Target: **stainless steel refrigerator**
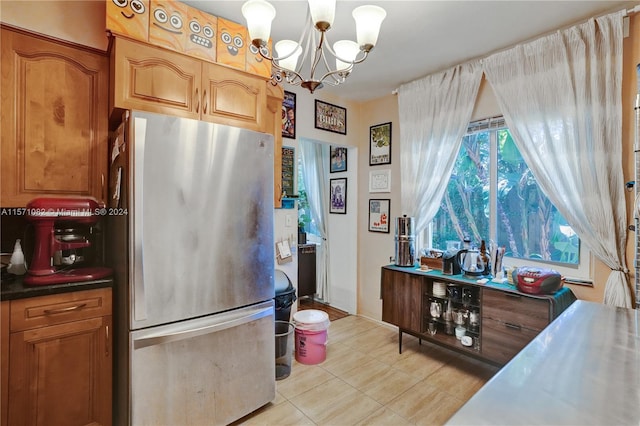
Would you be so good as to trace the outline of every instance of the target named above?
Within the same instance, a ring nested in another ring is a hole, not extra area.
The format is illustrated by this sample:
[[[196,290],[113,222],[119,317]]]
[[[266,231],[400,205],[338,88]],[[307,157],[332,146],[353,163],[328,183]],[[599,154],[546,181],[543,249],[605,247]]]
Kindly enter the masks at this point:
[[[112,139],[108,218],[108,249],[115,272],[115,308],[114,425],[209,425],[230,423],[269,402],[275,397],[274,323],[273,152],[273,136],[262,133],[199,121],[140,112],[126,112],[126,118]]]

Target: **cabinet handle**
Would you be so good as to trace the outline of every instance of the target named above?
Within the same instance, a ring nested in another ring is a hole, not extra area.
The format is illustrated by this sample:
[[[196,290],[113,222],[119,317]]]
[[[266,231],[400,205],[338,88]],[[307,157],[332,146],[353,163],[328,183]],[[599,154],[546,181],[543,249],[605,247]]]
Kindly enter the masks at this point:
[[[196,102],[196,107],[195,109],[197,113],[199,113],[200,101],[199,93],[199,89],[197,87],[195,92]]]
[[[519,331],[521,330],[521,326],[519,325],[508,323],[504,323],[505,327],[515,330]]]
[[[520,295],[504,292],[505,297],[515,299],[521,299],[521,297]]]
[[[43,310],[46,315],[65,313],[78,310],[83,308],[88,304],[84,303],[83,303],[81,304],[64,308],[47,310]]]
[[[103,172],[101,175],[102,196],[102,200],[107,201],[106,190],[105,180],[105,176]]]
[[[107,324],[105,327],[105,352],[107,358],[109,355],[109,327]]]
[[[203,113],[206,114],[207,114],[208,104],[208,100],[206,88],[203,94]]]

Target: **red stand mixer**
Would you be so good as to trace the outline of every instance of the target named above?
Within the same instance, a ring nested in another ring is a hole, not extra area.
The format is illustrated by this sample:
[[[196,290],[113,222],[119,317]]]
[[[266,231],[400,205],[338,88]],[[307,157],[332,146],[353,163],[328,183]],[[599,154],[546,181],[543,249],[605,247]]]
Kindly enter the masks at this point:
[[[26,219],[34,225],[35,233],[33,258],[24,281],[25,285],[47,285],[96,280],[112,276],[112,268],[97,266],[81,266],[85,260],[82,251],[89,248],[92,244],[88,237],[79,232],[75,228],[91,230],[94,225],[99,221],[102,213],[107,211],[93,198],[37,198],[28,203],[26,211]]]

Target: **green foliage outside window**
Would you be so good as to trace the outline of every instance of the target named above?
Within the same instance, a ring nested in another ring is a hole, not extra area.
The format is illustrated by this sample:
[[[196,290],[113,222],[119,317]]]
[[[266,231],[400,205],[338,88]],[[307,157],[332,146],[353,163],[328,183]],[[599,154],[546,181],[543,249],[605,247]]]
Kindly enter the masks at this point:
[[[477,245],[483,240],[493,240],[506,248],[506,256],[518,258],[555,262],[575,265],[579,264],[579,239],[563,217],[543,193],[514,143],[508,128],[469,134],[465,136],[439,211],[434,219],[432,247],[445,249],[447,240],[461,241],[466,237]],[[493,186],[490,175],[491,159],[490,152],[492,136],[495,140],[497,152],[497,180]],[[491,209],[490,194],[493,187],[496,192],[496,206]],[[495,221],[496,235],[490,235],[490,221]]]

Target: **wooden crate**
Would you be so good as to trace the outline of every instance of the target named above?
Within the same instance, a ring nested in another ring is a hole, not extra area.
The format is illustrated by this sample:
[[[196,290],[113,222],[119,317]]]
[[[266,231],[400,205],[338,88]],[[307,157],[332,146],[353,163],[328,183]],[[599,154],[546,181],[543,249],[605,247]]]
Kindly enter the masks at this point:
[[[441,258],[437,258],[421,257],[420,260],[420,264],[421,266],[425,265],[432,269],[442,270],[443,268],[443,259]]]

